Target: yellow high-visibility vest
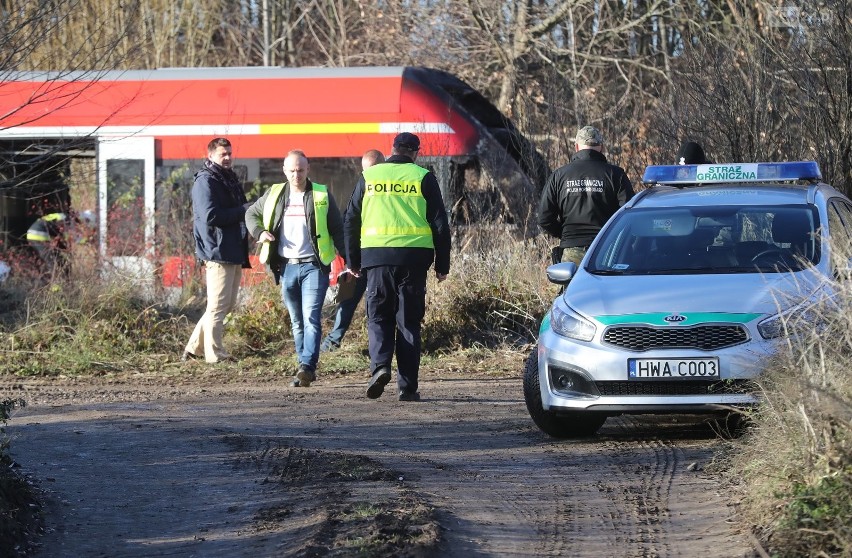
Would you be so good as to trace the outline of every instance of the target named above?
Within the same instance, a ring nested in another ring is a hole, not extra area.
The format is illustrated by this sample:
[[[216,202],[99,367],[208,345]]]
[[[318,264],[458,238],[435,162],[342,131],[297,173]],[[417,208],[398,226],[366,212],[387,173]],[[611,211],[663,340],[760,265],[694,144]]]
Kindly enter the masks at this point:
[[[31,225],[26,234],[26,238],[28,241],[39,242],[49,242],[51,239],[48,229],[48,223],[66,220],[66,214],[59,212],[55,213],[47,214],[38,219]]]
[[[400,248],[406,247],[434,248],[431,228],[426,219],[426,201],[422,193],[422,182],[428,170],[412,163],[397,164],[383,163],[371,167],[363,171],[365,186],[361,214],[361,248],[383,247]]]
[[[314,210],[317,240],[317,245],[320,261],[325,265],[329,265],[335,257],[335,250],[332,237],[328,230],[328,223],[327,219],[329,204],[328,188],[324,185],[312,182],[312,198]],[[270,231],[274,223],[276,206],[286,183],[279,183],[271,186],[270,191],[264,204],[262,222],[265,230]],[[270,243],[266,242],[261,245],[259,257],[261,263],[266,264],[269,259]]]

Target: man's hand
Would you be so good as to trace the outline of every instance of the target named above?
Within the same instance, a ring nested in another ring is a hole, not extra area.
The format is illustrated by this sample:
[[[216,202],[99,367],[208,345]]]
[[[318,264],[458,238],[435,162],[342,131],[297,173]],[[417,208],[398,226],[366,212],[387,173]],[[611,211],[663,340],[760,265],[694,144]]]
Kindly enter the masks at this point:
[[[436,272],[436,276],[439,283],[445,281],[448,276],[448,274],[443,274]]]
[[[275,240],[275,237],[268,231],[264,230],[259,236],[258,241],[261,242],[271,242]]]

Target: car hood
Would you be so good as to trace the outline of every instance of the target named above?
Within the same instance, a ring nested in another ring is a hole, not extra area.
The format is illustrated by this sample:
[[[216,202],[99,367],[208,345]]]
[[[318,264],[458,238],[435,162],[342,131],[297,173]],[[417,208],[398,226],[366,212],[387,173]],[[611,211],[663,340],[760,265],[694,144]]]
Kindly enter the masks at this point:
[[[671,315],[676,315],[679,325],[688,325],[697,321],[714,321],[713,315],[743,314],[742,321],[749,321],[761,315],[774,314],[783,309],[794,305],[811,296],[823,284],[818,273],[810,271],[780,274],[734,274],[631,276],[594,276],[581,269],[569,284],[563,296],[566,303],[580,313],[604,323],[642,317],[641,321],[649,323],[671,324]]]

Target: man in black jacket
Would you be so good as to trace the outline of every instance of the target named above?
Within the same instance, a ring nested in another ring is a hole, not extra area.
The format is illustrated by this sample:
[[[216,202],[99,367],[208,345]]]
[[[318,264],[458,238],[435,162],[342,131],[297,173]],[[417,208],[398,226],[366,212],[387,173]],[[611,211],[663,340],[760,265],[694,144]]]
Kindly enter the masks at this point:
[[[556,170],[548,179],[543,189],[539,207],[539,224],[546,233],[559,239],[559,244],[552,253],[554,263],[561,261],[574,261],[578,266],[589,246],[606,221],[634,195],[633,187],[622,168],[608,163],[603,153],[603,137],[599,130],[591,126],[585,126],[578,131],[575,140],[576,152],[568,164]]]
[[[182,360],[203,356],[207,362],[214,363],[230,359],[222,343],[225,316],[235,307],[243,268],[249,268],[247,231],[244,219],[248,203],[241,183],[232,169],[232,146],[227,138],[214,138],[208,145],[208,157],[202,169],[196,173],[194,184],[191,191],[193,210],[193,232],[196,248],[196,257],[205,264],[207,299],[206,311],[197,324],[184,350]]]

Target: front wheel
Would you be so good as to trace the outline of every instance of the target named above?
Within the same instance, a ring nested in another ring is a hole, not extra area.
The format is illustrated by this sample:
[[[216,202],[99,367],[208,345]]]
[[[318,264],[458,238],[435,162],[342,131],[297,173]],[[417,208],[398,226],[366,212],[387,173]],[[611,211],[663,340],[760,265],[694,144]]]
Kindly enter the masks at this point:
[[[543,409],[541,396],[538,365],[538,351],[534,348],[527,360],[525,366],[523,387],[525,400],[528,411],[533,421],[539,429],[550,436],[557,438],[578,438],[591,436],[596,433],[606,420],[606,415],[597,412],[581,411],[557,414]]]
[[[709,422],[709,426],[716,434],[725,439],[734,439],[742,437],[752,424],[751,417],[745,412],[726,412],[712,418]]]

